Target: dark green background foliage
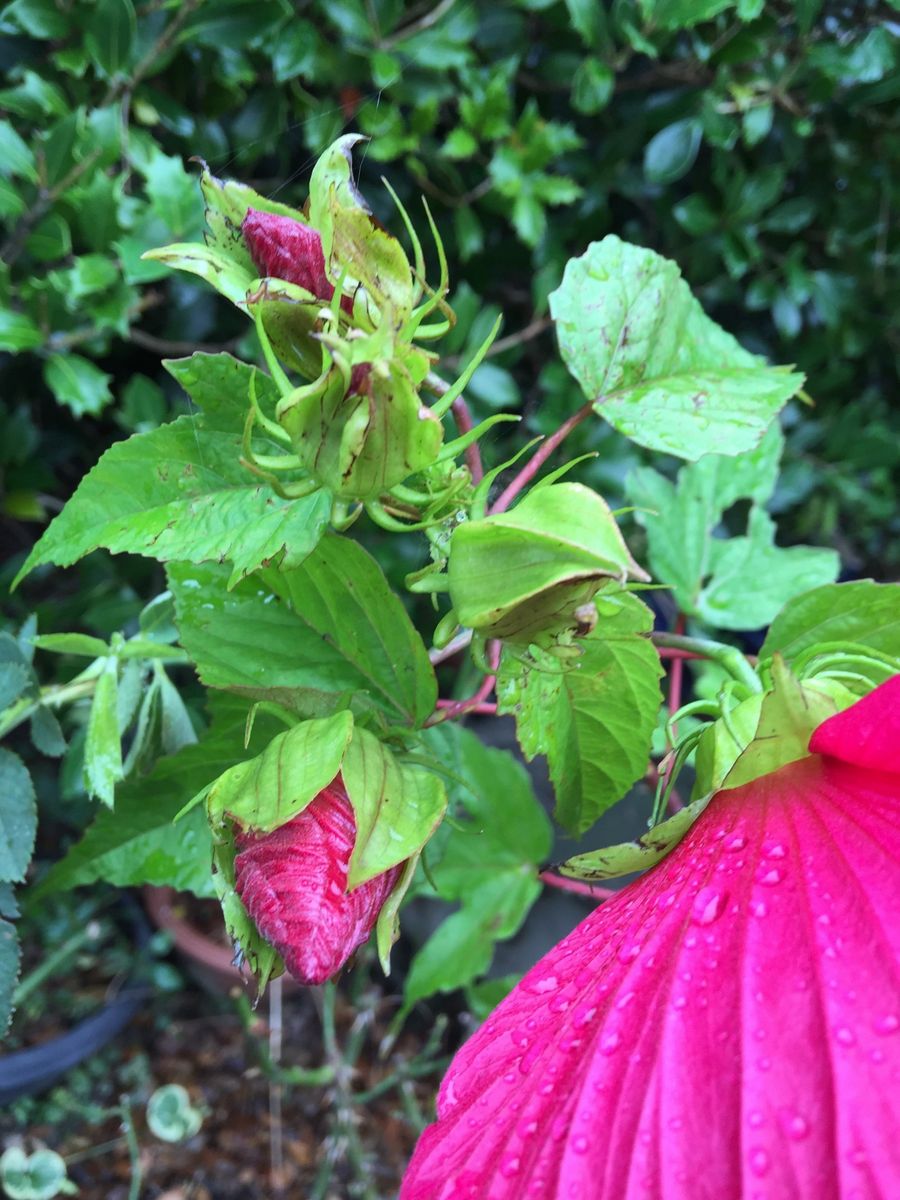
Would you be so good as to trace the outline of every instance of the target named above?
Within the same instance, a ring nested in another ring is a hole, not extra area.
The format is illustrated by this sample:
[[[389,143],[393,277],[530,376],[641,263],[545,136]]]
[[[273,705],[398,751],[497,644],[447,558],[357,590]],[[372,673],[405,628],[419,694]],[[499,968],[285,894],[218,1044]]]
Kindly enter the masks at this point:
[[[675,259],[708,312],[755,350],[804,369],[816,407],[789,409],[786,469],[769,509],[783,513],[781,538],[837,544],[849,572],[888,575],[897,568],[899,539],[892,485],[900,457],[895,432],[900,298],[897,244],[891,233],[900,203],[900,135],[898,124],[900,6],[895,1],[842,3],[708,0],[453,0],[409,5],[393,0],[193,0],[134,4],[128,0],[13,0],[0,17],[0,214],[4,257],[0,343],[4,409],[0,418],[0,506],[12,550],[23,552],[110,440],[160,423],[182,404],[158,360],[203,346],[234,348],[248,334],[240,316],[201,285],[139,258],[144,248],[198,237],[203,217],[190,156],[290,203],[302,203],[313,157],[343,130],[359,129],[373,138],[361,158],[362,185],[382,218],[397,225],[378,176],[385,171],[412,209],[419,190],[429,197],[448,248],[459,323],[448,352],[462,356],[482,339],[498,307],[506,314],[504,337],[526,329],[537,335],[503,349],[478,371],[469,393],[476,410],[523,407],[533,430],[547,432],[583,401],[554,353],[546,306],[567,258],[610,231]],[[42,630],[87,623],[102,632],[117,628],[149,590],[149,565],[120,559],[70,572],[77,608],[57,594]],[[566,450],[601,449],[586,477],[615,501],[639,452],[590,421]]]

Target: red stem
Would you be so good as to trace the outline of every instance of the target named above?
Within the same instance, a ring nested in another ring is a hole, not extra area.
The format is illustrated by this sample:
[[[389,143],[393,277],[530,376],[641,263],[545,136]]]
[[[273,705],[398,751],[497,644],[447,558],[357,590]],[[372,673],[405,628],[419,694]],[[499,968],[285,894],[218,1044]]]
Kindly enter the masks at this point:
[[[496,682],[496,671],[499,664],[500,652],[500,643],[496,640],[492,640],[487,643],[487,659],[492,672],[484,678],[477,691],[470,697],[457,701],[438,700],[436,710],[426,722],[426,726],[431,726],[446,720],[454,719],[470,712],[485,712],[485,702],[493,690]],[[488,711],[496,712],[496,704],[486,706]]]
[[[538,878],[545,884],[568,892],[583,896],[587,896],[598,902],[612,898],[616,893],[615,889],[603,887],[557,875],[550,871],[542,871]]]
[[[574,414],[539,446],[535,453],[504,490],[490,509],[491,514],[501,513],[506,510],[512,501],[535,476],[543,465],[561,443],[576,426],[593,412],[593,405],[589,402]]]
[[[467,714],[488,715],[496,715],[497,711],[497,704],[493,702],[487,702],[475,703],[465,702],[469,705],[465,710]],[[457,707],[461,702],[449,700],[437,700],[437,709],[449,709]]]
[[[474,422],[467,404],[461,396],[452,401],[451,409],[459,434],[464,435],[474,429]],[[472,478],[473,483],[477,484],[483,477],[483,467],[478,443],[474,442],[464,451],[464,457]]]

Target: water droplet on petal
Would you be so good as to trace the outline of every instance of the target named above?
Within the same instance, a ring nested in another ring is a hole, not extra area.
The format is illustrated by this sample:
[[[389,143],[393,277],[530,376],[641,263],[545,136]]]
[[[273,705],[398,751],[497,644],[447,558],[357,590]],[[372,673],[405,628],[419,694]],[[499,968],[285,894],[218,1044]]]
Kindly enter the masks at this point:
[[[727,893],[713,887],[705,886],[699,890],[693,902],[691,912],[691,919],[696,923],[702,926],[710,925],[720,917],[725,909],[727,901]]]
[[[766,840],[763,844],[762,848],[763,854],[770,858],[782,859],[787,856],[787,849],[784,844],[776,840]]]
[[[852,1030],[847,1026],[839,1026],[834,1029],[834,1035],[835,1039],[839,1044],[849,1047],[855,1045],[856,1041],[856,1037]]]
[[[751,1110],[748,1114],[747,1120],[751,1128],[761,1128],[765,1123],[765,1115],[759,1110]]]
[[[724,850],[731,852],[737,852],[743,849],[747,843],[747,839],[740,834],[733,836],[724,843]]]
[[[780,883],[783,877],[781,870],[775,866],[770,868],[763,864],[758,868],[755,876],[756,880],[760,885],[768,887],[773,887]]]
[[[761,900],[756,901],[752,901],[750,905],[750,910],[753,916],[760,918],[766,916],[768,912],[768,908],[765,902]]]
[[[767,1174],[770,1166],[770,1159],[768,1153],[763,1149],[755,1149],[750,1152],[749,1161],[750,1167],[754,1174],[761,1177]]]
[[[621,1010],[627,1007],[635,997],[635,991],[628,991],[620,997],[616,1004],[616,1008]]]
[[[582,1135],[580,1135],[573,1138],[571,1142],[571,1146],[574,1153],[581,1155],[586,1154],[589,1148],[589,1142],[588,1138]]]
[[[786,1137],[794,1141],[803,1141],[809,1134],[810,1130],[808,1122],[799,1114],[788,1109],[782,1111],[779,1115],[779,1123]]]
[[[668,1127],[672,1130],[677,1132],[684,1127],[684,1120],[680,1117],[674,1117],[669,1119],[668,1123]]]
[[[613,1032],[604,1036],[600,1042],[600,1049],[603,1054],[607,1056],[611,1055],[616,1052],[621,1042],[621,1038],[618,1033]]]
[[[848,1153],[848,1160],[854,1167],[861,1167],[865,1166],[868,1160],[865,1151],[861,1149],[854,1149]]]
[[[875,1021],[874,1026],[875,1032],[883,1037],[894,1033],[900,1028],[900,1018],[895,1014],[888,1014]]]
[[[623,963],[628,963],[633,961],[639,955],[641,948],[641,944],[633,941],[624,943],[620,948],[617,954],[618,960]]]
[[[500,1166],[500,1174],[507,1179],[512,1178],[520,1172],[521,1162],[519,1156],[512,1154],[504,1157]]]

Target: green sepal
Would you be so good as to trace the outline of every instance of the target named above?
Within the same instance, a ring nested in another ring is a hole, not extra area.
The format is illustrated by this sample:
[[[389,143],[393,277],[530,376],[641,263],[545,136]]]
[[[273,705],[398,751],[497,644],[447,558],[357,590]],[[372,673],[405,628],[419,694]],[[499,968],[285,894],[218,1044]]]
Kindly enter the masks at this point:
[[[247,269],[214,246],[201,243],[176,243],[144,252],[141,256],[142,260],[158,261],[175,270],[180,270],[198,276],[213,286],[220,293],[236,305],[240,305],[248,292],[253,287],[258,275],[254,268]]]
[[[274,351],[283,364],[308,379],[316,379],[322,370],[322,346],[313,336],[320,323],[319,318],[324,306],[324,302],[298,285],[281,280],[267,279],[254,291],[247,293],[241,305],[254,319],[259,318]]]
[[[636,840],[577,855],[561,864],[557,869],[565,876],[590,882],[615,878],[648,869],[658,863],[676,847],[713,798],[711,792],[686,806]]]
[[[737,759],[721,785],[723,789],[734,789],[809,755],[808,743],[813,731],[825,720],[839,711],[837,701],[815,684],[802,683],[791,674],[780,655],[776,654],[772,661],[772,690],[764,695],[753,739]]]
[[[311,473],[341,499],[371,500],[433,463],[443,440],[443,425],[420,400],[408,374],[398,360],[383,360],[373,363],[359,394],[347,394],[345,376],[336,368],[330,372],[321,388],[310,388],[296,403],[280,407],[279,420],[291,437],[297,455]]]
[[[392,324],[401,325],[409,318],[415,301],[415,293],[410,265],[399,241],[376,225],[369,209],[355,185],[352,174],[352,147],[365,138],[350,133],[338,139],[318,158],[310,179],[309,208],[311,224],[320,232],[327,273],[333,284],[354,297],[354,320],[366,327],[375,327],[383,310],[390,310]],[[373,302],[378,312],[370,310]]]
[[[341,770],[341,763],[353,732],[353,716],[348,710],[329,717],[304,721],[276,736],[259,756],[230,768],[213,783],[207,795],[207,810],[214,833],[233,821],[243,830],[266,833],[282,826],[305,809],[318,793],[328,786]]]
[[[605,579],[648,578],[631,556],[608,506],[597,494],[580,484],[560,483],[531,492],[511,511],[463,523],[454,532],[451,540],[448,570],[451,599],[461,624],[489,636],[520,644],[540,643],[579,625],[577,611],[590,603]]]
[[[385,975],[390,975],[390,956],[392,947],[399,934],[399,910],[414,878],[421,855],[421,850],[410,856],[395,886],[382,907],[375,927],[376,945],[380,964]]]
[[[356,818],[357,834],[348,874],[348,888],[352,889],[418,854],[437,828],[447,806],[446,788],[438,776],[423,767],[404,763],[374,735],[363,729],[356,727],[343,761],[342,778]]]

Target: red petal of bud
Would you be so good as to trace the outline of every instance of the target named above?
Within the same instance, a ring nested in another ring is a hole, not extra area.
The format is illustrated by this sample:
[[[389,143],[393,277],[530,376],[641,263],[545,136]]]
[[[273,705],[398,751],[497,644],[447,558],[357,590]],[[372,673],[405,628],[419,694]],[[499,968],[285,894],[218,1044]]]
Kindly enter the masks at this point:
[[[314,228],[285,216],[258,211],[250,208],[242,224],[242,232],[254,263],[262,276],[278,278],[302,287],[323,301],[330,300],[335,290],[326,274],[321,235]]]
[[[357,948],[367,940],[402,869],[399,865],[347,893],[348,868],[357,833],[354,813],[339,776],[300,814],[269,834],[243,833],[236,837],[235,889],[262,935],[278,949],[290,973],[303,984],[321,984],[337,973]]]

